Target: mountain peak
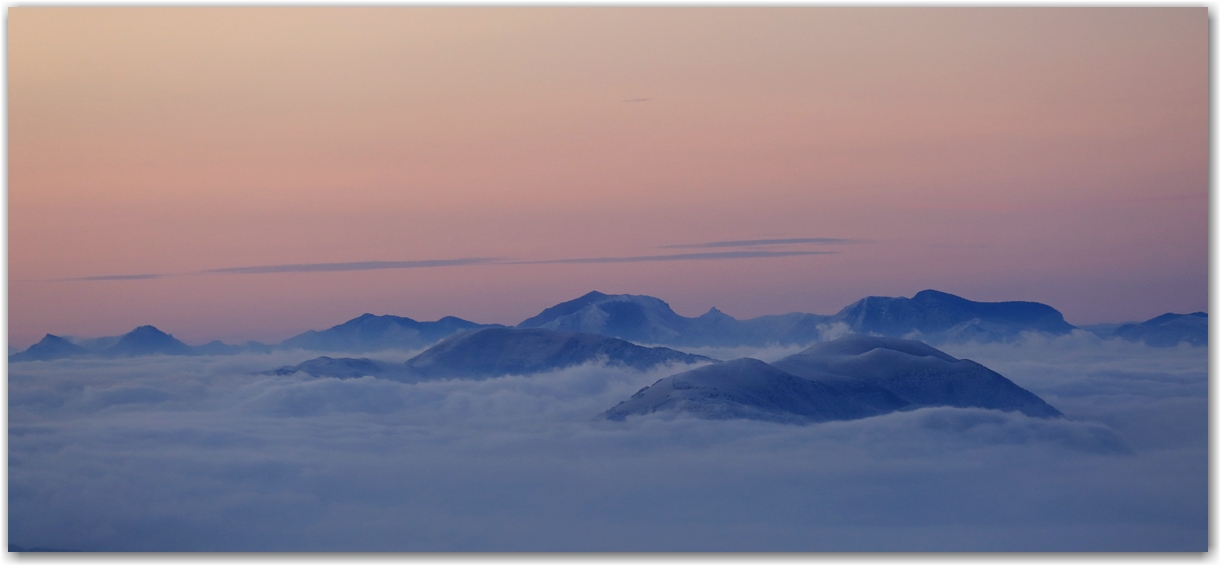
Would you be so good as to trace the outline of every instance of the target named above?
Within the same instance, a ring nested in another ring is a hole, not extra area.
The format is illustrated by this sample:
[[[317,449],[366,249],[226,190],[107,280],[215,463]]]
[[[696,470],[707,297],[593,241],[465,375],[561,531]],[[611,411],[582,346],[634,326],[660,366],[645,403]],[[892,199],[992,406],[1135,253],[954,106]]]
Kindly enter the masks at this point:
[[[516,327],[525,328],[539,327],[558,318],[572,314],[591,304],[593,304],[622,295],[609,295],[596,291],[592,291],[580,297],[566,302],[560,303],[545,309],[540,313],[519,323]]]
[[[146,325],[138,327],[124,335],[112,346],[103,352],[108,356],[119,356],[123,357],[153,354],[188,355],[193,353],[192,348],[168,334],[151,325]]]
[[[169,336],[172,334],[168,334],[151,325],[143,325],[137,327],[130,332],[125,335],[136,337]]]
[[[932,289],[925,289],[915,294],[911,300],[947,299],[967,300],[959,296],[944,292]]]
[[[365,352],[386,349],[413,349],[430,345],[459,331],[487,326],[448,316],[434,322],[420,322],[407,317],[392,315],[376,315],[367,313],[322,331],[311,330],[285,340],[277,346],[284,349],[301,349],[319,351]]]
[[[87,354],[86,350],[62,337],[47,333],[44,338],[24,351],[9,356],[10,362],[48,360]]]

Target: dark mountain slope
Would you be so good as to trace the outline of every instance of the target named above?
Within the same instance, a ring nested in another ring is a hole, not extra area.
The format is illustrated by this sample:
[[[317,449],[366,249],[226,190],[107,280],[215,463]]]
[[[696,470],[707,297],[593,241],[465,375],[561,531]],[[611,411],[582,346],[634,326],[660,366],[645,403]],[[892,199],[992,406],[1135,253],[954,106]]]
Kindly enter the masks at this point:
[[[339,351],[362,352],[390,349],[416,349],[428,346],[458,332],[485,327],[501,327],[474,323],[451,316],[432,322],[419,322],[409,318],[389,315],[379,316],[366,313],[356,318],[322,331],[311,330],[281,342],[278,347],[284,349],[301,349],[313,351]]]
[[[609,295],[594,291],[576,299],[553,306],[519,324],[517,328],[537,328],[604,335],[638,343],[686,346],[725,346],[808,343],[816,340],[821,333],[818,325],[827,317],[814,314],[797,313],[738,320],[714,308],[701,316],[689,318],[677,314],[665,301],[649,296],[625,295]]]
[[[1075,327],[1066,322],[1060,312],[1044,304],[1032,302],[975,302],[950,294],[933,290],[923,290],[911,298],[870,296],[855,302],[828,319],[828,323],[841,322],[857,333],[897,337],[917,335],[922,339],[936,341],[1010,341],[1023,332],[1029,331],[1060,335],[1071,332]]]
[[[1141,341],[1153,347],[1172,347],[1184,342],[1194,346],[1206,346],[1208,342],[1208,318],[1206,312],[1196,312],[1189,314],[1181,314],[1167,313],[1138,324],[1127,324],[1116,329],[1113,335],[1129,341]]]
[[[482,378],[512,374],[523,374],[547,371],[604,359],[609,364],[640,370],[667,363],[697,363],[715,361],[709,358],[684,353],[661,347],[652,348],[636,345],[623,340],[599,335],[536,329],[486,328],[457,335],[445,340],[406,362],[407,369],[420,378]]]
[[[1038,397],[995,372],[973,361],[957,359],[919,341],[858,335],[849,335],[834,341],[815,345],[801,352],[776,361],[772,365],[798,376],[818,380],[830,376],[850,378],[882,387],[909,401],[913,407],[936,406],[974,407],[1015,411],[1037,417],[1061,417],[1062,414]]]
[[[852,335],[817,345],[771,364],[747,358],[720,363],[664,378],[602,414],[610,420],[620,420],[629,415],[662,412],[680,412],[711,419],[744,418],[794,423],[810,423],[861,418],[895,411],[935,406],[973,407],[1022,412],[1030,417],[1062,417],[1061,413],[1030,392],[973,361],[957,359],[921,342],[891,338]]]
[[[190,355],[194,354],[193,348],[151,325],[139,326],[130,332],[121,336],[115,344],[101,351],[100,354],[107,357],[131,357],[157,354],[172,355]]]
[[[795,376],[756,359],[742,358],[699,368],[661,379],[603,414],[609,420],[623,420],[627,415],[661,412],[681,412],[707,419],[730,419],[743,418],[792,423],[811,423],[835,420],[852,420],[887,413],[904,407],[909,403],[887,391],[864,384],[845,381],[813,381]]]
[[[8,356],[10,362],[41,361],[64,358],[90,355],[88,350],[61,337],[50,334],[46,334],[42,340],[23,351]]]

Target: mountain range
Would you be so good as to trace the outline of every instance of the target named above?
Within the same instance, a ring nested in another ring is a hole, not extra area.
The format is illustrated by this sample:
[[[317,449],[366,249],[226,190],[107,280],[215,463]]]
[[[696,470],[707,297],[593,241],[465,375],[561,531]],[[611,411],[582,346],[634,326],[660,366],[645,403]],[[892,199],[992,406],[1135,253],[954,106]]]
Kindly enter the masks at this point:
[[[610,295],[594,291],[575,299],[552,306],[516,325],[517,329],[539,329],[599,335],[641,344],[679,347],[805,345],[847,331],[863,334],[920,339],[932,343],[1013,341],[1025,331],[1058,336],[1075,330],[1054,307],[1034,302],[977,302],[934,290],[923,290],[911,298],[872,296],[861,299],[830,316],[797,312],[738,320],[714,308],[701,316],[690,318],[677,314],[667,303],[654,297],[622,294]],[[458,333],[485,328],[505,328],[498,324],[481,324],[450,316],[429,323],[398,316],[365,314],[325,330],[311,330],[270,346],[256,341],[234,346],[217,341],[191,347],[152,326],[141,326],[126,335],[80,339],[47,334],[40,342],[9,357],[10,363],[76,357],[123,357],[154,354],[177,355],[213,355],[293,349],[323,352],[365,353],[389,349],[420,350]],[[1207,313],[1199,312],[1191,314],[1166,314],[1138,324],[1090,326],[1086,329],[1102,337],[1140,341],[1160,347],[1186,343],[1198,346],[1207,345]]]
[[[821,332],[819,325],[828,317],[815,314],[797,313],[764,316],[740,321],[714,308],[699,317],[690,318],[676,314],[667,303],[654,297],[631,295],[609,295],[594,291],[576,299],[555,305],[518,324],[517,328],[537,328],[605,335],[639,343],[685,346],[758,346],[770,344],[801,344],[817,340]]]
[[[157,354],[172,355],[205,354],[192,347],[150,325],[138,327],[125,335],[86,340],[72,341],[67,338],[48,334],[40,341],[24,351],[10,355],[9,362],[15,362],[77,357],[100,357],[107,358],[130,357]],[[215,345],[210,344],[200,347],[206,350],[216,350]]]
[[[853,303],[828,319],[828,323],[842,322],[854,333],[898,337],[912,337],[929,342],[984,342],[1011,341],[1024,332],[1036,332],[1054,335],[1069,334],[1075,327],[1065,321],[1061,313],[1048,305],[1034,302],[976,302],[936,290],[923,290],[911,298],[871,296]]]
[[[294,350],[361,353],[391,349],[410,350],[422,349],[458,332],[480,328],[504,327],[498,324],[480,324],[449,316],[433,322],[419,322],[409,318],[389,315],[379,316],[366,314],[322,331],[310,330],[273,345],[250,341],[240,345],[232,345],[216,341],[197,346],[190,346],[151,325],[141,326],[124,335],[87,339],[79,339],[48,334],[42,340],[23,351],[9,355],[9,362],[40,361],[78,357],[112,358],[159,354],[168,355],[226,355],[247,352],[269,352],[275,350]]]
[[[976,362],[957,359],[920,341],[855,334],[815,345],[770,364],[748,357],[710,365],[660,379],[601,415],[607,420],[622,420],[629,416],[657,413],[682,413],[706,419],[752,419],[792,423],[808,423],[857,419],[891,412],[937,406],[970,407],[1020,412],[1030,417],[1057,418],[1064,415],[1037,396]]]
[[[311,330],[288,339],[277,345],[281,349],[299,349],[315,351],[330,351],[363,352],[391,349],[417,349],[426,347],[458,332],[484,327],[504,327],[497,324],[489,325],[475,323],[448,315],[434,322],[419,322],[410,318],[390,315],[379,316],[366,313],[356,318],[322,331]]]
[[[358,359],[321,357],[269,372],[280,376],[301,372],[319,377],[350,378],[364,376],[372,376],[407,382],[454,378],[483,379],[514,374],[522,375],[550,371],[596,361],[612,366],[643,370],[666,364],[689,364],[715,362],[712,358],[685,353],[662,347],[645,347],[619,339],[600,335],[540,329],[484,328],[460,333],[442,341],[402,364],[395,364],[363,358]]]

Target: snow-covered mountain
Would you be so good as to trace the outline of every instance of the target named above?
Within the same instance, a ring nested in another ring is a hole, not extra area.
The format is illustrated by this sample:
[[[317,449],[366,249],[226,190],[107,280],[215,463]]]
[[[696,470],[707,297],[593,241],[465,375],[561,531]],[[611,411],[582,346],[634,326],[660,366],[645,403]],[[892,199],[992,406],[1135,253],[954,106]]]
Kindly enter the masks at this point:
[[[836,381],[816,381],[798,377],[759,360],[747,357],[706,366],[661,379],[654,384],[639,391],[630,398],[602,414],[608,420],[622,420],[633,414],[646,414],[660,411],[685,413],[707,419],[754,419],[790,423],[812,423],[836,420],[851,420],[888,413],[909,405],[907,401],[879,387],[843,379]]]
[[[679,315],[664,301],[650,296],[628,295],[609,295],[594,291],[576,299],[555,305],[518,324],[517,328],[535,328],[605,335],[639,343],[685,346],[726,346],[807,343],[816,341],[820,335],[819,325],[827,316],[802,313],[766,316],[744,320],[738,320],[714,308],[701,316],[690,318]]]
[[[771,364],[746,357],[666,377],[602,414],[606,419],[621,420],[629,415],[659,412],[682,412],[706,419],[743,418],[796,423],[810,423],[861,418],[896,411],[935,406],[973,407],[1021,412],[1029,416],[1052,418],[1063,415],[1037,396],[976,362],[957,359],[919,341],[851,334],[830,342],[821,343]]]
[[[283,341],[277,347],[283,349],[301,349],[313,351],[330,351],[363,352],[391,349],[416,349],[428,346],[456,333],[478,328],[503,326],[480,324],[449,316],[433,322],[420,322],[410,318],[390,315],[379,316],[366,313],[356,318],[322,331],[311,330]]]
[[[719,347],[809,344],[843,329],[862,334],[917,338],[931,343],[1012,341],[1025,331],[1061,335],[1076,329],[1053,307],[1033,302],[977,302],[934,290],[924,290],[911,298],[870,296],[851,304],[832,316],[796,312],[738,320],[714,308],[694,319],[678,315],[666,302],[650,296],[610,295],[594,291],[579,298],[552,306],[517,325],[517,329],[539,329],[606,336],[641,344],[687,347]],[[274,349],[362,353],[389,349],[418,350],[460,333],[483,328],[505,328],[498,324],[481,324],[450,316],[429,323],[398,316],[365,314],[325,330],[308,331],[271,346],[253,341],[234,346],[217,341],[191,347],[152,326],[142,326],[125,335],[82,339],[47,334],[39,343],[9,356],[10,362],[59,359],[70,357],[121,357],[156,354],[181,355],[220,355],[247,352],[268,352]],[[1198,312],[1189,315],[1167,314],[1139,324],[1089,326],[1084,328],[1104,338],[1117,337],[1167,347],[1182,342],[1203,346],[1207,343],[1207,314]]]
[[[512,374],[529,374],[554,370],[600,360],[609,365],[641,370],[664,364],[688,364],[716,362],[711,358],[679,352],[668,348],[639,346],[620,339],[597,335],[539,329],[485,328],[466,332],[448,338],[402,364],[390,363],[364,358],[359,359],[320,357],[292,366],[281,368],[268,373],[283,375],[301,372],[320,377],[352,378],[366,375],[412,382],[427,380],[455,378],[481,379]]]
[[[1069,334],[1075,327],[1066,322],[1060,312],[1047,305],[1034,302],[976,302],[936,290],[923,290],[911,298],[870,296],[853,303],[828,319],[828,324],[840,322],[856,333],[896,337],[913,337],[934,343],[975,341],[980,342],[1011,341],[1024,332],[1039,332],[1055,335]]]
[[[1141,341],[1153,347],[1172,347],[1184,342],[1194,346],[1206,346],[1208,342],[1208,318],[1206,312],[1195,312],[1190,314],[1181,314],[1167,313],[1141,323],[1123,325],[1114,330],[1113,335],[1129,341]]]
[[[668,363],[689,364],[716,361],[707,357],[689,354],[662,347],[646,347],[608,336],[545,329],[485,328],[456,335],[441,342],[406,362],[407,368],[419,378],[477,378],[548,371],[603,359],[607,364],[641,370]]]
[[[940,406],[971,407],[1016,411],[1035,417],[1062,417],[1061,413],[1040,398],[997,373],[971,360],[959,360],[927,344],[913,340],[852,334],[829,342],[816,344],[800,352],[771,363],[776,367],[801,377],[813,380],[834,380],[845,377],[882,387],[910,402],[912,407]]]

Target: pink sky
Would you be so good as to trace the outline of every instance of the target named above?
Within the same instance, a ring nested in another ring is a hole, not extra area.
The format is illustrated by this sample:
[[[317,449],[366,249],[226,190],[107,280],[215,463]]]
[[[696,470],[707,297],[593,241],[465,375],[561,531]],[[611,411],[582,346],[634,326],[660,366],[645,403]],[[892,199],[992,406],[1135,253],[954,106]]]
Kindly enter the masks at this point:
[[[908,296],[929,287],[977,300],[1035,300],[1053,305],[1075,324],[1146,319],[1161,313],[1208,309],[1208,25],[1206,8],[1158,9],[566,8],[104,8],[16,7],[9,10],[8,101],[9,341],[22,348],[44,335],[111,336],[150,323],[190,343],[255,339],[271,342],[370,312],[431,320],[445,315],[510,324],[589,291],[657,295],[688,316],[715,306],[738,318],[795,311],[829,314],[866,295]],[[516,262],[743,250],[838,252],[780,257],[599,263],[492,264],[332,272],[188,275],[128,280],[54,280],[115,275],[172,274],[268,265],[496,258]],[[785,238],[842,238],[856,243],[660,249],[668,245]]]

